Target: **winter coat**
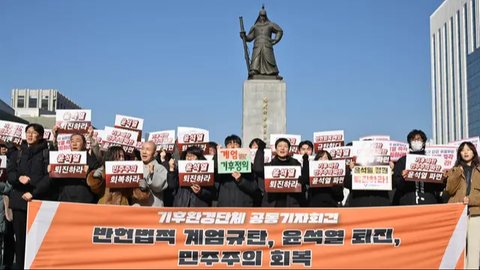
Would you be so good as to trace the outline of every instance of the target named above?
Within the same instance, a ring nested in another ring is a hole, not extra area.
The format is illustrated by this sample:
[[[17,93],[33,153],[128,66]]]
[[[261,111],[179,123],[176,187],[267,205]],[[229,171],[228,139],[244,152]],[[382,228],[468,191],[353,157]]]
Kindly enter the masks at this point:
[[[47,168],[49,162],[48,145],[46,140],[42,139],[37,143],[28,147],[27,142],[23,142],[19,151],[13,153],[7,166],[8,178],[8,182],[13,186],[10,195],[10,206],[12,210],[18,210],[27,211],[27,201],[21,198],[24,193],[29,192],[32,194],[33,199],[42,200],[48,200],[55,199],[50,189],[51,185]],[[25,185],[19,181],[20,176],[26,176],[30,177],[30,182]]]
[[[344,186],[350,190],[350,193],[348,201],[348,206],[353,207],[361,207],[382,206],[390,206],[391,202],[388,191],[376,190],[352,190],[352,176],[350,168],[347,166],[345,179],[344,182]]]
[[[86,177],[84,178],[59,178],[51,179],[53,186],[57,189],[58,193],[58,201],[68,202],[87,203],[96,203],[98,199],[87,184]],[[87,152],[87,161],[88,169],[87,173],[98,168],[99,166],[96,156]]]
[[[460,165],[447,171],[446,176],[446,186],[445,191],[450,197],[447,203],[463,203],[464,197],[468,195],[466,195],[467,188],[467,184],[464,172]],[[470,192],[468,196],[469,200],[468,206],[469,210],[469,214],[472,216],[476,216],[480,215],[480,167],[476,167],[472,168],[471,183]]]
[[[406,169],[406,155],[398,160],[394,167],[393,182],[396,187],[396,191],[394,197],[394,205],[409,205],[432,204],[436,204],[440,202],[440,198],[439,193],[444,189],[445,185],[441,183],[431,183],[416,181],[406,181],[402,175],[402,171]],[[426,151],[422,150],[423,151],[411,152],[409,153],[413,154],[417,154],[424,155]]]
[[[215,173],[215,187],[218,192],[218,202],[217,207],[253,207],[254,205],[255,197],[258,195],[259,191],[258,185],[254,178],[252,173],[242,173],[239,180],[235,180],[231,174],[219,174]],[[215,166],[217,163],[216,156],[215,154],[214,159]],[[215,169],[216,173],[219,170]]]
[[[281,193],[273,193],[265,192],[263,198],[262,207],[300,207],[307,206],[307,203],[305,195],[306,189],[306,183],[308,180],[308,174],[306,175],[303,174],[299,176],[299,182],[302,186],[302,191],[298,193],[291,192]],[[293,158],[289,156],[286,160],[281,160],[276,157],[273,158],[270,163],[264,166],[301,166],[300,162]]]
[[[174,189],[174,196],[173,207],[208,207],[212,206],[212,202],[215,197],[216,193],[215,186],[207,187],[202,187],[199,193],[194,193],[190,187],[179,187],[178,172],[169,172],[169,185],[172,184]]]
[[[330,187],[309,187],[308,192],[308,203],[309,207],[338,207],[339,203],[344,199],[343,189],[343,185],[337,185]],[[308,155],[303,155],[303,160],[302,175],[309,176],[309,164]]]
[[[164,166],[160,164],[154,159],[148,164],[144,164],[144,179],[148,186],[148,190],[149,196],[148,200],[134,201],[134,203],[143,206],[147,206],[162,207],[164,206],[163,197],[163,191],[167,188],[168,184],[167,179],[167,171]],[[154,168],[154,173],[150,175],[148,167],[149,164],[153,164]]]
[[[167,187],[163,192],[163,196],[164,206],[167,207],[172,207],[173,205],[175,193],[174,184],[175,186],[175,180],[177,180],[175,177],[175,172],[170,172],[169,169],[169,161],[167,160],[161,162],[159,155],[158,154],[156,159],[167,171],[167,182],[168,186]],[[174,179],[171,178],[174,177]]]
[[[254,207],[261,207],[263,198],[263,194],[265,193],[264,180],[264,165],[265,167],[264,158],[264,149],[257,149],[253,162],[252,167],[252,171],[254,179],[256,182],[258,186],[258,190],[255,196],[254,201]]]
[[[4,234],[6,230],[5,206],[4,201],[4,197],[5,197],[10,193],[12,186],[7,182],[0,182],[0,234]]]

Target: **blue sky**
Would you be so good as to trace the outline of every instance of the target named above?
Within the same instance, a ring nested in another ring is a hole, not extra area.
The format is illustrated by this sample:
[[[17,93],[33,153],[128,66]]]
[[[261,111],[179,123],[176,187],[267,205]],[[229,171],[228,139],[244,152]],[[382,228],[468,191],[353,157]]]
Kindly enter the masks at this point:
[[[429,33],[429,17],[443,0],[348,0],[344,1],[304,0],[223,1],[219,0],[159,1],[110,0],[30,1],[0,0],[0,99],[10,104],[11,88],[55,88],[84,108],[92,109],[93,122],[98,127],[114,125],[115,113],[145,118],[145,132],[192,126],[210,130],[211,139],[221,143],[228,134],[241,134],[242,122],[242,85],[247,76],[241,40],[239,36],[239,16],[243,16],[247,30],[252,26],[263,2],[266,6],[268,18],[284,29],[284,38],[275,47],[275,53],[280,72],[287,84],[287,133],[301,134],[303,139],[311,139],[315,131],[344,129],[347,142],[370,134],[384,134],[405,142],[406,134],[413,129],[423,129],[431,138],[431,99]]]

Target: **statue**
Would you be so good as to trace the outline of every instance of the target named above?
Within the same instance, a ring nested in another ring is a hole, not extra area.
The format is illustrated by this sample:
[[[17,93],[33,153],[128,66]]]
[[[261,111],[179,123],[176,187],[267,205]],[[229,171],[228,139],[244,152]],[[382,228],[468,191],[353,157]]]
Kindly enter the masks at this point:
[[[247,64],[249,79],[273,79],[282,80],[283,78],[279,75],[279,71],[276,62],[273,49],[273,45],[277,44],[281,39],[283,35],[283,30],[279,26],[268,19],[264,6],[263,6],[255,23],[247,35],[244,29],[242,16],[240,19],[241,30],[240,35],[243,41],[245,53],[245,57]],[[250,63],[248,52],[247,42],[250,42],[254,40],[254,45]],[[272,34],[275,34],[275,38],[272,40]]]

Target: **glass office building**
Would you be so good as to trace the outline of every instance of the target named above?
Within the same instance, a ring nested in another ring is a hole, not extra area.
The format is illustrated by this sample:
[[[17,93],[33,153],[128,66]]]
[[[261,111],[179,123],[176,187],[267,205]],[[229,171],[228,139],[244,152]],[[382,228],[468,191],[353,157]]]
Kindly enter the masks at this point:
[[[475,60],[470,60],[479,55],[474,53],[480,46],[480,0],[445,0],[440,6],[430,17],[431,73],[432,97],[432,108],[433,136],[434,142],[440,144],[473,136],[469,131],[470,117],[476,117],[468,111],[476,103],[474,93],[469,93],[469,78],[468,67],[475,66]],[[469,102],[470,95],[473,100]]]
[[[476,49],[472,54],[468,55],[467,60],[467,77],[468,99],[468,119],[469,133],[470,137],[480,136],[480,49]]]

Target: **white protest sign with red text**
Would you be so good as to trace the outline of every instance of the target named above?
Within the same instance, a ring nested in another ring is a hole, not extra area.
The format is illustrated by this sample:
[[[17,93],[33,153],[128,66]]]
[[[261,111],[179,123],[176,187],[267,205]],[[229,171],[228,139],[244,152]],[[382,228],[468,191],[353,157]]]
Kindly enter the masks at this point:
[[[207,149],[207,144],[209,141],[209,131],[204,129],[189,127],[178,127],[177,131],[178,137],[177,142],[180,155],[184,151],[189,147],[194,145],[200,147],[205,153]]]
[[[143,177],[143,171],[144,167],[142,161],[105,161],[106,187],[111,188],[132,188],[139,187],[139,182]]]
[[[302,184],[298,181],[301,174],[301,166],[264,166],[265,178],[265,192],[293,192],[298,193],[302,191]]]
[[[179,179],[179,186],[190,186],[194,184],[201,186],[214,186],[214,160],[189,160],[191,161],[183,160],[178,161]]]
[[[88,129],[91,125],[91,110],[77,109],[71,109],[65,110],[58,109],[56,112],[56,124],[58,127],[58,133],[66,133],[70,134],[75,133],[80,133],[82,134],[87,133]]]
[[[315,161],[309,161],[309,176],[310,188],[323,187],[330,187],[334,185],[342,185],[344,181],[346,171],[346,167],[345,160],[319,160]]]
[[[132,154],[137,144],[138,132],[130,130],[109,127],[105,127],[105,138],[102,139],[101,147],[105,150],[112,146],[122,146],[126,153]]]
[[[407,155],[409,151],[409,147],[408,143],[399,142],[395,141],[390,141],[390,160],[394,162],[398,161],[400,158]]]
[[[87,164],[87,155],[86,151],[77,151],[73,152],[69,151],[49,151],[49,158],[50,167],[49,178],[86,178],[86,172],[85,167]]]
[[[71,149],[70,143],[71,139],[71,134],[58,134],[57,137],[57,150],[60,151],[70,151]]]
[[[25,129],[27,125],[19,123],[7,121],[0,120],[0,139],[6,142],[12,142],[13,144],[20,145],[22,141],[25,137]]]
[[[383,165],[388,165],[390,160],[390,141],[354,141],[353,146],[354,155],[356,164],[364,166]]]
[[[344,146],[344,131],[342,130],[337,130],[335,131],[330,131],[314,132],[313,135],[314,151],[315,153],[325,148],[331,148]]]
[[[425,155],[428,156],[440,156],[444,158],[444,169],[446,170],[451,169],[454,165],[456,161],[457,149],[459,147],[452,145],[427,145],[425,148]]]
[[[153,141],[156,145],[156,151],[160,151],[162,149],[169,153],[173,153],[174,152],[175,142],[175,130],[164,130],[166,131],[162,131],[150,132],[149,134],[148,141]]]
[[[353,157],[353,147],[351,146],[343,146],[339,147],[329,148],[322,149],[330,153],[330,156],[331,154],[333,160],[340,160],[338,159],[351,160]]]
[[[392,172],[390,166],[355,166],[352,172],[352,190],[383,190],[387,191],[392,190]]]
[[[404,180],[411,181],[418,181],[441,184],[443,179],[443,172],[445,169],[445,159],[441,156],[436,157],[421,155],[412,154],[408,154],[406,160],[406,170],[408,171],[407,176]]]
[[[137,131],[143,131],[144,119],[129,116],[119,115],[117,114],[115,118],[115,126],[116,128],[120,128],[132,130]]]

